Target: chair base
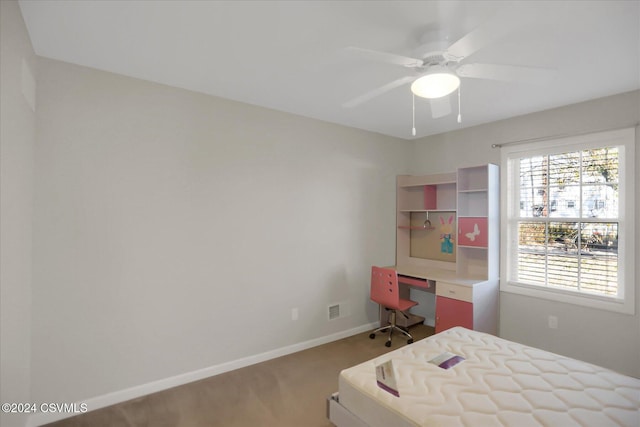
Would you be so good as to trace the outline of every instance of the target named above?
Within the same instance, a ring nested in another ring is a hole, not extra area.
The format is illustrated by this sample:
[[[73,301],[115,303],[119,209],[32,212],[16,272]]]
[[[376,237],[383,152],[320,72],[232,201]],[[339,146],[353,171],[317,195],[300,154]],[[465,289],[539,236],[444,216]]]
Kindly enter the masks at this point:
[[[388,337],[385,343],[385,347],[390,347],[392,342],[392,336],[394,331],[399,331],[408,338],[407,343],[408,344],[414,343],[414,340],[410,333],[401,327],[396,325],[396,310],[391,310],[391,321],[388,325],[380,327],[374,330],[368,337],[373,340],[378,332],[388,332]],[[407,314],[400,312],[406,317],[407,317]]]

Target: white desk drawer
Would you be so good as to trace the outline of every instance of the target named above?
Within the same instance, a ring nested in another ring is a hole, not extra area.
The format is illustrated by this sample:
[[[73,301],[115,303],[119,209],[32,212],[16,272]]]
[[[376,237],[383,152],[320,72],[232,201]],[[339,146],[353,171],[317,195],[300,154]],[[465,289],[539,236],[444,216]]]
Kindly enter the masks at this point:
[[[460,285],[439,281],[436,284],[436,295],[473,303],[473,287]]]

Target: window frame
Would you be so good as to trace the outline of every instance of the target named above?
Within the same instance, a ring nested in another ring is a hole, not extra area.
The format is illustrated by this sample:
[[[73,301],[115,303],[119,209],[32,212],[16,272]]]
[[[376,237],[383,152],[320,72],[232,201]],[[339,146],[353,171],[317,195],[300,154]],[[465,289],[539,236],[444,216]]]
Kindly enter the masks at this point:
[[[628,314],[635,314],[635,196],[634,192],[635,180],[635,128],[622,129],[561,138],[507,145],[501,147],[501,162],[503,170],[501,174],[501,187],[503,191],[501,199],[501,268],[500,287],[501,291]],[[619,147],[619,200],[618,225],[618,296],[610,297],[514,282],[509,274],[516,270],[518,239],[517,222],[522,219],[519,215],[519,177],[514,170],[516,159],[606,147],[615,146]]]

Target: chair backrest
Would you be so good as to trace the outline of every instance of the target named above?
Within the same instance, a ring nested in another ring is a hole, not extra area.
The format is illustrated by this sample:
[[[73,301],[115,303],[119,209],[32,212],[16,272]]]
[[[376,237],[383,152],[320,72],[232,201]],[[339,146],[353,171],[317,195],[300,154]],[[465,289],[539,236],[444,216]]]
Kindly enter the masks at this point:
[[[371,283],[370,296],[371,300],[385,307],[398,310],[400,301],[399,289],[397,273],[394,269],[373,266],[371,273]]]

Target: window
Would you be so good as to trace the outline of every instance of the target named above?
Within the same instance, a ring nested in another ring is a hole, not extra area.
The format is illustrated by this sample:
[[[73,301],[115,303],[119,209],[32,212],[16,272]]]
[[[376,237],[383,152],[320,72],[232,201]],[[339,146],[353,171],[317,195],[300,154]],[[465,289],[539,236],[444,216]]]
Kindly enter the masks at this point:
[[[506,190],[502,202],[502,261],[501,290],[560,301],[633,314],[634,310],[634,193],[635,129],[624,129],[555,140],[502,147],[502,188]]]

